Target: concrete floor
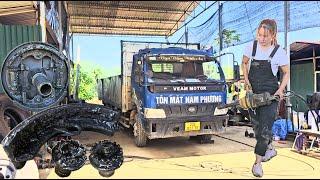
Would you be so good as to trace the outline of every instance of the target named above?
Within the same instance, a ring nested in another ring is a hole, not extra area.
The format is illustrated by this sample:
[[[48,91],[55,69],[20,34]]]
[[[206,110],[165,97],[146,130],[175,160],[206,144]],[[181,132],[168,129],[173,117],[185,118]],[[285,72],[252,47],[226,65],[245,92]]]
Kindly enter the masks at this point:
[[[235,153],[217,154],[199,156],[195,156],[164,159],[142,160],[134,160],[125,162],[120,168],[116,170],[114,175],[108,178],[115,179],[122,178],[123,179],[171,179],[176,178],[191,179],[249,179],[256,179],[251,172],[252,163],[254,160],[254,156],[252,156],[252,152],[239,152]],[[264,172],[263,179],[312,179],[320,177],[320,160],[292,152],[289,148],[280,148],[278,151],[278,155],[271,160],[262,164]],[[94,178],[99,179],[104,178],[97,173],[99,172],[90,165],[86,165],[79,170],[74,172],[67,178]],[[53,172],[51,172],[47,179],[56,178],[60,178]]]
[[[124,163],[129,162],[134,162],[144,160],[150,160],[179,158],[190,157],[188,158],[197,157],[203,157],[206,155],[215,155],[219,154],[226,157],[230,156],[226,153],[233,153],[246,152],[248,157],[247,165],[251,166],[254,160],[253,148],[255,144],[255,139],[246,137],[244,135],[247,128],[249,132],[253,132],[252,128],[243,126],[231,126],[226,128],[226,131],[218,135],[213,137],[214,143],[208,144],[199,144],[197,141],[191,140],[187,137],[181,137],[162,139],[156,139],[148,142],[147,147],[139,148],[135,146],[132,133],[125,129],[116,132],[114,136],[110,137],[98,133],[90,132],[84,132],[73,138],[78,140],[84,144],[91,144],[101,140],[107,139],[112,141],[116,141],[123,149],[125,158]],[[45,178],[52,177],[52,172],[54,175],[54,169],[45,169],[40,171],[40,178]],[[292,146],[292,141],[280,141],[283,143],[276,142],[272,143],[278,148],[287,148]]]
[[[118,132],[112,137],[105,136],[98,133],[92,132],[85,132],[78,136],[73,137],[78,140],[84,144],[91,144],[100,140],[108,139],[108,140],[117,142],[123,148],[124,156],[128,157],[132,156],[139,157],[146,159],[172,158],[194,156],[227,153],[248,151],[252,151],[254,147],[249,147],[255,145],[255,138],[249,138],[244,136],[246,128],[249,132],[253,132],[251,127],[229,126],[225,132],[213,137],[214,143],[204,144],[199,144],[196,140],[191,140],[187,137],[181,137],[161,139],[156,139],[149,141],[146,147],[140,148],[135,146],[132,133],[125,129],[123,129]],[[292,147],[292,142],[286,140],[285,144],[281,144],[277,142],[273,143],[277,147]],[[228,140],[230,139],[235,140],[235,141]],[[245,144],[238,143],[240,142]]]

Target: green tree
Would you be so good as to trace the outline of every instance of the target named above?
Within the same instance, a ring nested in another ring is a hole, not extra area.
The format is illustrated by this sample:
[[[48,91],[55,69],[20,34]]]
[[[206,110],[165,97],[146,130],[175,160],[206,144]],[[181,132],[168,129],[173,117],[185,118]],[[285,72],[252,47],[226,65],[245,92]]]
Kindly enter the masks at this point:
[[[79,99],[86,100],[90,100],[96,97],[97,97],[97,90],[96,88],[97,84],[96,79],[100,78],[102,74],[102,70],[99,67],[95,66],[91,66],[85,62],[80,62],[79,84]],[[72,75],[70,82],[71,83],[70,86],[72,94],[74,93],[74,88],[76,80],[76,64],[74,68],[72,71],[73,72]]]
[[[96,87],[96,82],[94,76],[95,76],[93,72],[91,70],[91,72],[86,69],[82,69],[85,67],[83,66],[81,66],[80,75],[79,93],[79,98],[85,100],[90,100],[95,97],[97,92],[96,93],[95,85]]]
[[[105,78],[111,76],[119,75],[121,72],[121,68],[113,68],[107,69],[97,65],[92,64],[90,61],[86,61],[82,60],[80,61],[80,65],[79,94],[79,98],[83,100],[90,100],[94,99],[98,97],[97,86],[97,79]],[[74,89],[76,78],[76,63],[70,72],[70,87],[69,85],[70,90],[70,94],[74,94]]]
[[[236,34],[236,30],[232,30],[224,29],[222,32],[222,37],[224,45],[225,43],[228,47],[232,45],[233,45],[234,41],[239,42],[240,40],[240,34]],[[218,45],[220,44],[220,39],[219,37],[215,39],[215,44]]]

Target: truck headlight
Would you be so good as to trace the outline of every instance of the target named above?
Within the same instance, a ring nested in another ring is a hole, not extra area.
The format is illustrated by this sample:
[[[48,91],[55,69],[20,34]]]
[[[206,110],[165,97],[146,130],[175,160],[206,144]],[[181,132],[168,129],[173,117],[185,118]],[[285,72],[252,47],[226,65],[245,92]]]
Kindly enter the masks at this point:
[[[162,109],[157,109],[145,108],[144,110],[145,118],[166,118],[166,115],[164,110]]]
[[[216,107],[214,113],[215,117],[217,115],[226,115],[228,111],[228,108],[226,108],[220,109]]]

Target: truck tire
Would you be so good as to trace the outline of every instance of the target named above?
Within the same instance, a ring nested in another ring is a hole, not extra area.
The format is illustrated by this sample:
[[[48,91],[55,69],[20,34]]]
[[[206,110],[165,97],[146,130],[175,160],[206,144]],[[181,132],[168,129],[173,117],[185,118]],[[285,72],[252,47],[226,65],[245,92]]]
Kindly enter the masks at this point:
[[[13,103],[9,98],[3,95],[0,95],[0,127],[0,142],[10,131],[10,130],[14,128],[14,127],[25,119],[30,116],[30,113],[28,111],[20,109],[15,105]]]
[[[141,121],[141,120],[138,119],[138,114],[135,115],[134,132],[134,141],[137,147],[145,147],[147,143],[147,137],[145,133],[145,129],[144,131]]]
[[[197,136],[200,144],[210,143],[211,142],[215,142],[211,140],[212,136],[211,134],[206,134],[204,135],[199,135]]]

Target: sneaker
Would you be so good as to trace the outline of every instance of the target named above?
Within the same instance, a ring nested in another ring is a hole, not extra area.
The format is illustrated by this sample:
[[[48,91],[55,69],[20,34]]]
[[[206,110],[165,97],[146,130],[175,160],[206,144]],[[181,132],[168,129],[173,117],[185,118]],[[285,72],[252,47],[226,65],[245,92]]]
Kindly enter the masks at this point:
[[[263,173],[262,164],[260,163],[257,164],[255,163],[252,168],[252,174],[256,177],[262,177],[263,175]]]
[[[265,152],[265,156],[262,157],[262,162],[264,162],[269,161],[269,160],[277,155],[277,151],[273,148],[274,149],[267,149],[266,154]]]

